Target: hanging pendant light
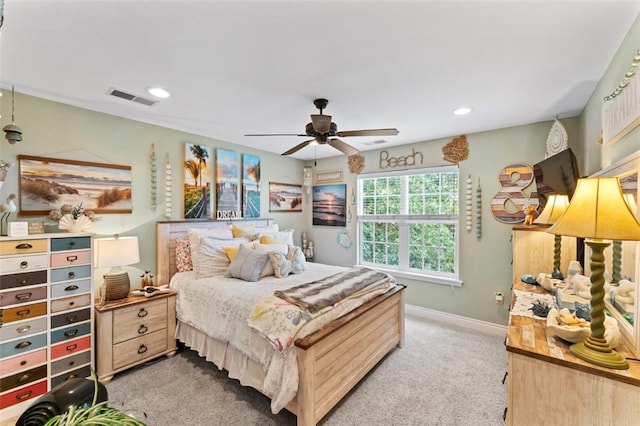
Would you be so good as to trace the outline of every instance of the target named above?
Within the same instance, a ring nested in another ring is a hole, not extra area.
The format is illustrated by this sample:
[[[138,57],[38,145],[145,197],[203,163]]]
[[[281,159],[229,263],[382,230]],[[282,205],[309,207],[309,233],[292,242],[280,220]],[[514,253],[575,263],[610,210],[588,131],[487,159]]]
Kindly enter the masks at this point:
[[[4,126],[3,130],[6,134],[6,138],[10,144],[14,144],[17,142],[22,140],[22,131],[19,127],[15,125],[14,112],[14,87],[12,84],[12,109],[11,124]]]

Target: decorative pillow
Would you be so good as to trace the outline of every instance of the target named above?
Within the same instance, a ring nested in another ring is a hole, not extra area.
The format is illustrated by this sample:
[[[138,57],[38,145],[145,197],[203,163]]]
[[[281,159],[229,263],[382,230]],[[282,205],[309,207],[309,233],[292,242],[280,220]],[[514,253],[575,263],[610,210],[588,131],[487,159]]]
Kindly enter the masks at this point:
[[[250,249],[246,245],[242,244],[239,248],[238,252],[229,266],[227,271],[226,276],[241,279],[245,281],[254,282],[258,281],[260,278],[260,274],[266,264],[269,260],[269,254]]]
[[[208,228],[204,229],[196,228],[189,228],[188,231],[188,237],[191,247],[192,262],[194,270],[197,268],[197,263],[196,254],[198,243],[200,237],[210,237],[220,239],[233,239],[233,235],[230,229],[226,228]]]
[[[225,247],[237,246],[248,241],[244,238],[232,239],[220,239],[209,237],[199,237],[196,252],[196,262],[194,262],[194,268],[197,278],[207,277],[224,274],[229,266],[230,262],[224,250]]]
[[[293,236],[294,230],[290,229],[288,230],[273,232],[260,232],[260,243],[265,244],[285,244],[294,245]]]
[[[239,248],[239,245],[225,247],[223,248],[226,254],[229,259],[229,261],[233,261],[233,260],[238,252]],[[243,245],[247,246],[249,249],[253,250],[254,248],[254,242],[250,242]]]
[[[286,277],[291,273],[300,273],[306,269],[306,262],[301,250],[300,247],[291,246],[288,254],[286,255],[278,251],[269,251],[269,257],[274,271],[274,275],[278,278]]]
[[[192,259],[190,242],[185,239],[176,239],[176,246],[175,250],[176,266],[178,272],[184,272],[193,270],[193,264]]]
[[[288,254],[288,246],[285,244],[263,244],[256,242],[254,244],[254,249],[261,252],[266,253],[273,251],[277,251],[282,253],[284,255]],[[274,270],[271,262],[267,262],[260,276],[263,277],[274,275]]]
[[[257,238],[257,234],[255,229],[255,225],[239,226],[235,224],[231,224],[231,230],[234,238],[242,237],[247,238],[250,240],[253,240]]]

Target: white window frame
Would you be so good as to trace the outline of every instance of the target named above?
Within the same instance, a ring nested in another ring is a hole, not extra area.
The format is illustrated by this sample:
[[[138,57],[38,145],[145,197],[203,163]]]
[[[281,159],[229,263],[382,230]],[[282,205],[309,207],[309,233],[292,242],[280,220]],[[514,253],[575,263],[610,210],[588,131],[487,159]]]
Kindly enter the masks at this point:
[[[458,204],[458,215],[412,215],[408,214],[394,215],[364,215],[362,199],[363,193],[363,179],[386,177],[405,176],[433,173],[441,173],[456,172],[458,176],[458,201],[460,192],[460,178],[458,166],[439,166],[434,167],[385,172],[377,172],[358,175],[357,180],[357,260],[358,264],[387,272],[397,277],[406,278],[438,284],[448,285],[454,287],[461,287],[463,283],[460,277],[460,264],[459,260],[460,244],[460,227],[459,223],[460,211]],[[442,273],[435,271],[423,271],[409,268],[409,224],[432,219],[431,223],[440,223],[454,225],[455,233],[454,273]],[[366,222],[387,222],[391,221],[399,223],[399,239],[398,266],[377,264],[362,261],[362,223]],[[408,213],[407,180],[402,181],[401,211]]]

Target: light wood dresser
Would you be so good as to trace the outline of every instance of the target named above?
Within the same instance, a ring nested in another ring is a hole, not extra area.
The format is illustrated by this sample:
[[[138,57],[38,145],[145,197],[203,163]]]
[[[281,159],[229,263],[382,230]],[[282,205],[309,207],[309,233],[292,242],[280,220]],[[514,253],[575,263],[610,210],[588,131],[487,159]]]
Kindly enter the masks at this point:
[[[91,234],[81,233],[56,233],[33,235],[22,237],[0,237],[0,418],[9,418],[21,413],[39,397],[70,377],[90,377],[93,363],[93,336],[92,251],[93,239]]]
[[[103,383],[109,383],[115,374],[122,371],[163,355],[173,356],[177,350],[175,336],[176,317],[175,312],[176,294],[174,290],[149,297],[131,294],[126,298],[95,305],[96,319],[97,372],[99,380]]]
[[[629,359],[630,368],[626,370],[617,370],[600,367],[581,360],[570,353],[569,344],[554,336],[546,336],[546,320],[512,314],[509,321],[506,343],[508,365],[507,376],[507,401],[506,424],[515,426],[560,425],[574,424],[583,426],[634,425],[640,421],[640,361],[634,359],[633,354],[623,345],[615,349]],[[547,272],[551,265],[548,250],[553,251],[553,234],[543,233],[544,229],[528,229],[523,227],[514,229],[514,270],[518,275],[514,280],[513,289],[542,294],[547,293],[542,287],[521,283],[519,274]],[[520,262],[524,256],[531,260],[528,265]],[[530,246],[530,244],[544,244],[544,248]],[[575,250],[575,242],[570,248]],[[537,262],[544,258],[544,263]],[[539,256],[534,253],[545,253]],[[563,258],[565,248],[563,243]]]

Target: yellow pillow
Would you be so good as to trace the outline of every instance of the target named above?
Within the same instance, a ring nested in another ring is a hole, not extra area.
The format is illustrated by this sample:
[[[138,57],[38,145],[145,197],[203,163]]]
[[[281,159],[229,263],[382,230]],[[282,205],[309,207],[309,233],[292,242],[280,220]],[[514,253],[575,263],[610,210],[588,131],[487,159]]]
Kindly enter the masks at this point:
[[[239,246],[235,247],[224,247],[223,249],[230,261],[234,261],[233,260],[238,252],[239,250]]]
[[[231,230],[234,238],[242,237],[246,237],[250,238],[254,236],[255,234],[255,226],[253,225],[242,227],[234,224],[231,226]]]

